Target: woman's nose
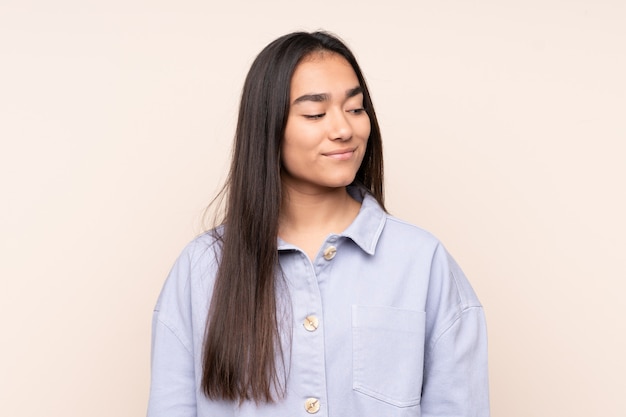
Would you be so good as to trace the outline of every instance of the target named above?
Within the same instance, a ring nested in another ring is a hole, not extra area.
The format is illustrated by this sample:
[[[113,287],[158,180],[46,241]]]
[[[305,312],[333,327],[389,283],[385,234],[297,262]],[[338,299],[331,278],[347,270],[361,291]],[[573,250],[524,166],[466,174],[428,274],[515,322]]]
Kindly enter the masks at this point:
[[[352,127],[347,117],[347,116],[343,110],[333,111],[329,118],[330,127],[329,128],[329,138],[332,140],[340,140],[344,141],[350,139],[352,136]]]

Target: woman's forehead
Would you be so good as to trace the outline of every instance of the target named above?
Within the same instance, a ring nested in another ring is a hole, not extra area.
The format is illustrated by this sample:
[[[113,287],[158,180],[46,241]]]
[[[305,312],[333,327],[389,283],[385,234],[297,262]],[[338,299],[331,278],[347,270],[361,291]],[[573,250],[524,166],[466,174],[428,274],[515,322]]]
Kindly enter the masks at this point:
[[[299,63],[295,70],[291,80],[291,94],[292,98],[301,94],[314,94],[323,93],[330,94],[338,91],[342,92],[359,86],[359,81],[354,70],[347,60],[342,56],[336,53],[328,51],[320,51],[309,55]]]

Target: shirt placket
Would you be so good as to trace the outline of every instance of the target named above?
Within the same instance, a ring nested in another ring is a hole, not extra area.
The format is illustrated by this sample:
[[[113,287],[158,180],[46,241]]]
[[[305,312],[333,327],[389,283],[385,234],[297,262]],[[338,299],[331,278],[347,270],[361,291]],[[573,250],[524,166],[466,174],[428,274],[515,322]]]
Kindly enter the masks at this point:
[[[324,328],[326,319],[324,315],[319,283],[329,271],[330,264],[337,254],[336,237],[331,237],[325,242],[316,258],[311,262],[304,252],[298,252],[296,256],[299,271],[293,271],[293,276],[288,278],[292,285],[294,301],[293,305],[294,311],[295,326],[293,336],[294,349],[293,366],[298,369],[294,369],[292,375],[298,375],[297,386],[294,391],[299,393],[302,409],[301,416],[328,416],[328,397],[326,389],[325,338]]]

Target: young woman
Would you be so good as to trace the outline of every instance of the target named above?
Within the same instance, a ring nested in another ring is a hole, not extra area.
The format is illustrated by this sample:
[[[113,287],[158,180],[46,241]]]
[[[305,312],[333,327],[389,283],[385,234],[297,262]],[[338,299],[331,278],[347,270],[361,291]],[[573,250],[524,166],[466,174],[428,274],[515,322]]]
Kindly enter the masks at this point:
[[[255,60],[244,84],[232,162],[226,188],[225,216],[221,226],[195,239],[184,251],[170,273],[155,308],[153,326],[152,375],[148,417],[196,416],[207,417],[238,416],[291,417],[312,415],[346,417],[439,416],[489,416],[485,322],[481,305],[460,269],[433,235],[386,214],[383,203],[383,169],[381,136],[368,89],[354,56],[341,41],[326,33],[291,33],[270,43]]]

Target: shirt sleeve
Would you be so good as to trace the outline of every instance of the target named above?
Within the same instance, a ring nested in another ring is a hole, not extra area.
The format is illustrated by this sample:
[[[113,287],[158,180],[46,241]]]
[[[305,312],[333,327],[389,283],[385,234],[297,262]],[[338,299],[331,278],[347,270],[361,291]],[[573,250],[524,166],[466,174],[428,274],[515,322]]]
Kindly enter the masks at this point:
[[[464,310],[460,316],[440,337],[431,351],[425,367],[421,405],[423,417],[447,417],[451,416],[466,417],[489,417],[489,399],[487,361],[487,339],[484,315],[481,307],[471,307]]]
[[[196,416],[196,389],[193,357],[190,351],[185,347],[181,341],[165,323],[160,320],[158,311],[154,311],[153,320],[152,356],[151,367],[151,385],[147,417],[168,417],[175,416],[179,417]]]
[[[431,287],[429,291],[430,305],[426,312],[432,319],[426,342],[421,407],[422,417],[486,417],[490,416],[487,353],[487,335],[484,311],[468,281],[459,267],[443,248],[439,248],[432,266]]]
[[[192,255],[193,245],[189,245],[176,262],[171,271],[164,285],[153,313],[152,333],[151,380],[147,417],[195,417],[197,408],[196,404],[197,390],[192,330],[191,296],[190,281],[192,273]]]

